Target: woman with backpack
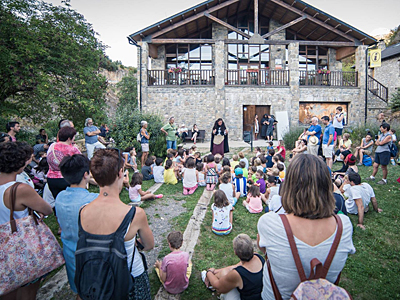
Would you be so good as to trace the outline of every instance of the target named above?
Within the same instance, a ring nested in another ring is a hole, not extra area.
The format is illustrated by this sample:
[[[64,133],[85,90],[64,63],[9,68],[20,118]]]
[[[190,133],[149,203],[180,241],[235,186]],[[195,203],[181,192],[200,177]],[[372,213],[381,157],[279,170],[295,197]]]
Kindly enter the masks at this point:
[[[153,234],[148,224],[146,214],[143,209],[130,206],[125,204],[120,200],[119,195],[123,187],[124,175],[124,161],[119,149],[100,149],[94,155],[90,164],[90,171],[100,188],[99,196],[90,203],[82,207],[79,216],[79,238],[75,255],[76,263],[75,283],[79,294],[82,299],[103,299],[108,297],[114,299],[151,299],[149,280],[145,260],[137,248],[143,246],[142,250],[151,250],[154,246],[154,239]],[[94,261],[93,257],[102,257]]]
[[[352,240],[353,227],[349,218],[344,215],[334,216],[335,202],[333,195],[331,178],[326,164],[318,158],[310,154],[296,155],[287,169],[285,180],[285,187],[282,192],[282,205],[287,215],[271,213],[265,214],[259,219],[257,240],[259,248],[269,258],[264,270],[262,299],[290,299],[293,292],[298,290],[301,281],[308,281],[311,271],[310,262],[316,263],[320,262],[328,269],[326,275],[323,269],[320,273],[320,264],[316,266],[317,273],[314,278],[326,278],[331,284],[336,282],[344,266],[349,254],[356,253]]]

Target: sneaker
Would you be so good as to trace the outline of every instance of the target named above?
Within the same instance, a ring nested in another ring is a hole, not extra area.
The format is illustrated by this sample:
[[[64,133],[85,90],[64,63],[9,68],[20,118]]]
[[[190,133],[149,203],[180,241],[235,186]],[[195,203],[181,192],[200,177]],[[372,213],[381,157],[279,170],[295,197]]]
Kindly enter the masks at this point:
[[[367,177],[366,180],[369,180],[374,181],[375,179],[376,178],[372,178],[371,176],[369,177]]]
[[[377,184],[382,185],[386,185],[387,183],[387,181],[381,180],[377,182]]]
[[[205,283],[207,271],[205,270],[204,269],[201,273],[201,277],[203,282]],[[214,289],[211,285],[207,287],[209,288],[208,289],[212,290]]]
[[[361,162],[356,165],[358,166],[362,166],[364,164],[362,163]]]
[[[155,199],[158,199],[163,197],[163,194],[157,194],[156,196],[155,194]]]

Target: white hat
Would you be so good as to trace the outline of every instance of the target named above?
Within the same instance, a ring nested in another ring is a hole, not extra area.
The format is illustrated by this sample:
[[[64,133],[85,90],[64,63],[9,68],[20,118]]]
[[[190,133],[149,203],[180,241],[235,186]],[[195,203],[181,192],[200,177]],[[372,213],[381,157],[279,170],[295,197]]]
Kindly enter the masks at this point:
[[[310,145],[314,146],[318,144],[318,138],[315,136],[310,136],[308,142]]]

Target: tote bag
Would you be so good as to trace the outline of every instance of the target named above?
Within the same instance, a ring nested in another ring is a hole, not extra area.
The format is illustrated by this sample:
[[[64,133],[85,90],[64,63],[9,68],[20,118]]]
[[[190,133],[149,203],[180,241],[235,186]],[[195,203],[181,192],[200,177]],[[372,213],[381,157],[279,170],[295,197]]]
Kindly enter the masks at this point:
[[[26,218],[14,219],[14,213],[16,189],[20,183],[15,183],[11,188],[10,195],[11,201],[10,218],[10,222],[0,225],[0,296],[8,293],[50,272],[65,263],[62,253],[62,249],[51,231],[44,222],[39,222],[31,210]]]

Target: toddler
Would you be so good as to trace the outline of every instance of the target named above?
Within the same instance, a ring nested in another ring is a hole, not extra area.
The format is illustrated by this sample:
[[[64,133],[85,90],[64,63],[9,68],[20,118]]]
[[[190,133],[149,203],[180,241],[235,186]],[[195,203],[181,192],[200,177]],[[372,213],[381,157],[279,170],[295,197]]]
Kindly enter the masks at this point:
[[[243,204],[250,213],[258,213],[262,212],[263,208],[262,203],[259,186],[254,185],[252,186],[251,186],[248,192],[247,199],[243,201]]]
[[[233,219],[233,213],[234,207],[230,203],[227,198],[225,194],[222,190],[217,190],[214,194],[214,202],[211,207],[212,215],[212,230],[215,234],[220,235],[226,235],[230,233],[232,229]]]
[[[204,171],[203,164],[202,162],[196,164],[196,169],[198,173],[198,186],[206,186],[205,177]]]
[[[190,260],[189,253],[180,250],[183,242],[183,234],[179,231],[175,231],[168,234],[167,239],[171,253],[164,257],[162,263],[157,260],[154,266],[157,274],[164,287],[168,293],[174,294],[178,294],[183,292],[188,286],[191,273],[192,269],[192,263]]]
[[[245,157],[243,152],[239,152],[238,155],[241,163],[241,161],[244,161],[245,163],[245,168],[248,169],[249,167],[249,163],[247,158]]]
[[[236,206],[235,205],[240,196],[240,192],[235,192],[235,188],[234,187],[231,183],[231,177],[230,172],[226,172],[221,175],[221,183],[219,186],[219,190],[222,190],[225,194],[228,200],[232,206]]]
[[[234,177],[235,192],[240,192],[240,197],[246,197],[247,195],[247,180],[244,176],[243,178],[243,172],[241,168],[237,167],[235,170],[235,179]]]
[[[218,179],[216,169],[216,165],[214,161],[214,155],[210,154],[207,158],[207,163],[205,168],[206,174],[206,181],[207,185],[206,189],[210,191],[214,190],[215,186],[218,182]]]
[[[183,184],[183,194],[185,195],[189,195],[193,194],[196,190],[198,186],[199,176],[198,177],[198,172],[195,168],[195,162],[194,158],[189,157],[187,160],[186,164],[186,168],[184,168],[182,172]]]
[[[164,183],[169,184],[173,184],[174,186],[177,182],[177,178],[174,171],[172,160],[170,160],[168,159],[165,164],[164,179]]]
[[[156,158],[155,164],[157,165],[153,167],[153,171],[154,179],[155,183],[164,183],[164,167],[162,166],[163,160],[162,158]]]
[[[164,197],[163,196],[162,194],[155,195],[150,192],[151,191],[145,191],[147,192],[142,191],[141,187],[143,180],[143,176],[141,173],[135,172],[132,176],[129,189],[129,196],[130,200],[134,203],[140,203],[141,200],[151,200],[156,199]]]
[[[44,156],[39,162],[39,164],[33,168],[32,167],[31,173],[34,177],[32,180],[32,181],[35,185],[40,187],[42,184],[44,187],[44,183],[46,183],[47,173],[49,171],[49,167],[46,156],[45,158]]]

